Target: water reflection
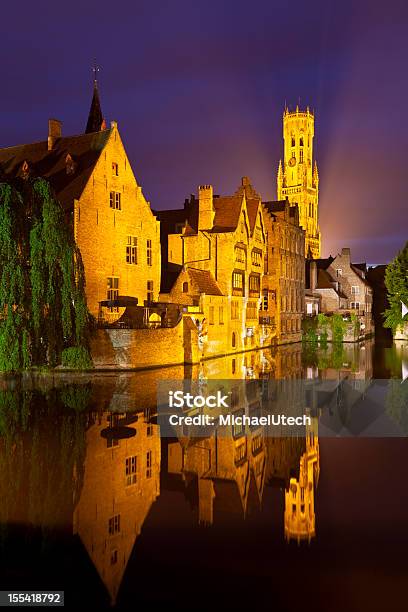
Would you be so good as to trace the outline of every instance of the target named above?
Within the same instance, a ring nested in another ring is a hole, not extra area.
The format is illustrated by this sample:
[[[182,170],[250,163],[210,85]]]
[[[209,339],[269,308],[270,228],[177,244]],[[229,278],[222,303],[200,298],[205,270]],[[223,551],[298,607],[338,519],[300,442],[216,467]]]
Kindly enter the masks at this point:
[[[110,595],[111,603],[114,603],[133,547],[152,505],[160,493],[160,472],[161,456],[160,439],[157,425],[149,422],[143,414],[122,416],[116,414],[113,422],[110,413],[100,413],[91,418],[85,435],[86,451],[83,467],[83,481],[80,496],[74,510],[73,523],[73,533],[78,534],[97,571]],[[128,437],[126,429],[135,431],[135,435]],[[106,429],[112,430],[106,436]]]
[[[111,605],[116,602],[129,560],[154,503],[160,497],[160,476],[173,480],[198,510],[198,526],[215,526],[222,516],[245,518],[253,508],[262,513],[266,488],[278,490],[283,503],[282,539],[311,542],[318,532],[315,502],[320,470],[318,430],[319,406],[315,396],[310,399],[311,424],[299,438],[274,438],[267,429],[231,430],[229,436],[213,434],[196,440],[181,428],[174,439],[162,441],[155,419],[157,380],[188,377],[196,380],[227,379],[262,379],[255,395],[245,397],[245,407],[251,411],[258,410],[263,397],[276,387],[267,384],[268,380],[295,378],[370,381],[375,363],[373,345],[368,342],[361,346],[325,347],[306,349],[300,345],[281,347],[278,351],[262,350],[204,362],[199,365],[128,374],[85,375],[2,378],[0,391],[0,543],[4,553],[1,563],[3,588],[27,586],[11,578],[21,571],[21,556],[12,554],[20,539],[29,544],[30,567],[57,541],[61,530],[78,537],[87,554],[106,589]],[[400,385],[389,387],[390,409],[408,430],[406,411],[407,391]],[[381,360],[381,373],[384,378],[398,375],[402,357],[393,349]],[[299,401],[279,394],[275,402]],[[293,393],[303,393],[302,388],[293,386]]]

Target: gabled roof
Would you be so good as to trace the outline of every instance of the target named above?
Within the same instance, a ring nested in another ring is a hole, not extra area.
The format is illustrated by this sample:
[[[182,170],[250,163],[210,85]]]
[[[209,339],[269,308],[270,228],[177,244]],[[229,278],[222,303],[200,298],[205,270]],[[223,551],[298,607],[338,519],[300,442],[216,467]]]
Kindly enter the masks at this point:
[[[243,196],[239,195],[232,196],[214,197],[213,202],[215,212],[213,228],[213,232],[220,232],[235,231],[238,225],[241,211]]]
[[[327,271],[323,269],[318,269],[317,280],[317,284],[316,288],[319,289],[332,289],[336,288],[333,285],[334,281],[331,278]]]
[[[52,150],[48,150],[48,142],[46,141],[0,149],[0,174],[4,175],[6,179],[12,179],[20,176],[23,163],[27,162],[29,175],[43,177],[50,182],[58,198],[66,211],[72,206],[74,200],[80,197],[107,142],[111,133],[110,129],[97,132],[69,137],[62,137],[55,140]],[[66,158],[68,153],[71,157],[73,162],[73,173],[67,173]]]
[[[191,268],[187,268],[187,272],[190,278],[193,283],[198,289],[199,293],[204,293],[207,295],[217,295],[219,296],[224,295],[219,287],[217,282],[213,276],[210,271],[203,270]]]
[[[258,210],[258,209],[260,205],[260,200],[258,199],[248,199],[246,200],[250,230],[251,234],[252,234],[255,228]]]

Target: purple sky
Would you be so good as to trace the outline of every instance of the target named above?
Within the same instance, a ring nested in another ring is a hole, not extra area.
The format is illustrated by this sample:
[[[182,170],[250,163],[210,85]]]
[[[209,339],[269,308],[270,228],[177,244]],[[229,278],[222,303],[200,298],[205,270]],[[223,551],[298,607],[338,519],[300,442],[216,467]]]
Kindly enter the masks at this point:
[[[65,136],[84,131],[92,92],[91,67],[94,56],[102,67],[99,77],[101,99],[106,120],[116,119],[137,178],[153,208],[177,207],[202,183],[212,183],[216,193],[233,193],[242,176],[247,174],[265,199],[276,198],[276,168],[282,150],[281,115],[284,103],[308,105],[316,110],[316,153],[320,174],[320,217],[324,255],[334,254],[343,246],[351,246],[353,259],[377,263],[389,261],[408,238],[406,178],[408,164],[406,107],[408,102],[407,57],[408,4],[403,0],[384,2],[373,0],[265,1],[132,1],[30,2],[24,1],[2,7],[0,34],[2,65],[2,91],[0,97],[0,147],[46,138],[48,117],[61,118]]]

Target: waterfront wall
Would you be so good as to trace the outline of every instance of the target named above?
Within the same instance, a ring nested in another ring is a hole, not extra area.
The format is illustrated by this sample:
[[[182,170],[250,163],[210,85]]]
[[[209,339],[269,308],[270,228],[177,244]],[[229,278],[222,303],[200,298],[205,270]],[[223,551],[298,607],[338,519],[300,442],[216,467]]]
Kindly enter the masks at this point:
[[[175,327],[169,328],[147,329],[98,329],[91,342],[91,350],[93,362],[96,369],[141,369],[160,366],[171,366],[185,363],[196,363],[199,359],[198,352],[197,328],[188,316],[181,320]]]

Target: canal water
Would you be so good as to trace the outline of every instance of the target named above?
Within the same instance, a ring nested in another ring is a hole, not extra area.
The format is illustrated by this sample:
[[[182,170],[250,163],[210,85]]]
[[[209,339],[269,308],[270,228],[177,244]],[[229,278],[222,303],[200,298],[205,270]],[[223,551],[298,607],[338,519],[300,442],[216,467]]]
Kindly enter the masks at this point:
[[[5,377],[0,382],[0,590],[64,590],[67,609],[148,609],[154,605],[171,606],[181,610],[244,609],[261,607],[279,611],[305,610],[324,611],[398,610],[405,599],[408,574],[408,478],[408,440],[404,437],[323,437],[311,443],[302,438],[251,438],[244,451],[230,440],[221,441],[214,450],[208,442],[186,437],[161,438],[156,418],[156,391],[158,380],[260,379],[265,382],[281,379],[317,379],[359,381],[400,378],[407,347],[368,342],[362,344],[313,348],[299,344],[207,361],[199,365],[129,373],[69,374]],[[301,487],[298,508],[293,499],[295,485]],[[407,421],[399,403],[399,421],[404,427]]]

